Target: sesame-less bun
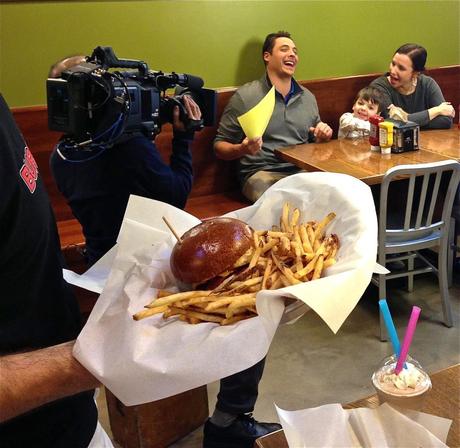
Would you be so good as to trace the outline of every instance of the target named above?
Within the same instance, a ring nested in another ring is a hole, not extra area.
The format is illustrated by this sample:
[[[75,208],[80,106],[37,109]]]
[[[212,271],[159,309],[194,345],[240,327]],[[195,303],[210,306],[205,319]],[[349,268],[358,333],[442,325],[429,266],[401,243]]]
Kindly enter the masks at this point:
[[[173,275],[181,282],[192,284],[200,284],[232,268],[237,260],[254,245],[252,230],[247,224],[237,219],[220,217],[206,220],[186,232],[181,238],[182,242],[177,242],[171,255],[170,264]]]

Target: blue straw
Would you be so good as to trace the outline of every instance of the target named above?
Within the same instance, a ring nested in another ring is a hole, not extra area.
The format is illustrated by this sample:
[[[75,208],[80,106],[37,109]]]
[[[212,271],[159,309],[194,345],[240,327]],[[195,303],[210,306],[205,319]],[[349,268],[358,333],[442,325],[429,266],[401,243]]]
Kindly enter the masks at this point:
[[[391,315],[386,299],[381,299],[383,300],[379,300],[379,306],[382,313],[387,330],[393,347],[394,352],[398,358],[400,354],[400,343]]]

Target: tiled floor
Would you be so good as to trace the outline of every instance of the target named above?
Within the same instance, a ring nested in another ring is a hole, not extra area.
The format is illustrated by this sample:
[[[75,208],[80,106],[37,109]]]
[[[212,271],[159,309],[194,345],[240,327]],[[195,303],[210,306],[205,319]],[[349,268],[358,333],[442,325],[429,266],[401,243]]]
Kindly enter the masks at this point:
[[[354,401],[373,392],[370,380],[370,375],[377,363],[391,351],[390,343],[381,343],[378,337],[379,321],[377,303],[377,289],[371,285],[362,299],[337,334],[333,334],[325,324],[314,312],[310,312],[294,325],[280,327],[270,349],[254,415],[258,420],[278,421],[274,403],[287,410],[303,409],[329,403]],[[416,278],[414,291],[410,293],[404,292],[402,280],[389,283],[389,304],[401,337],[405,329],[412,305],[416,304],[423,309],[412,345],[411,354],[430,373],[460,362],[460,279],[457,273],[450,295],[454,316],[454,327],[448,328],[442,324],[442,310],[436,278],[430,275]],[[200,448],[202,439],[202,427],[171,446],[175,448]],[[209,406],[212,413],[218,389],[218,382],[208,385]],[[109,430],[107,414],[102,396],[98,401],[101,405],[101,422]]]

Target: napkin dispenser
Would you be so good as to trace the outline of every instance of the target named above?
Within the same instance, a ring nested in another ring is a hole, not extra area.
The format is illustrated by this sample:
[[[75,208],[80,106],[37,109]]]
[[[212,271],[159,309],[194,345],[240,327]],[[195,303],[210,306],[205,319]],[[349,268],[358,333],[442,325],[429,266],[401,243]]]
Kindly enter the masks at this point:
[[[406,122],[401,121],[397,120],[387,120],[394,123],[393,134],[393,144],[391,150],[392,153],[401,153],[403,152],[419,150],[419,138],[420,128],[418,124],[410,121]]]

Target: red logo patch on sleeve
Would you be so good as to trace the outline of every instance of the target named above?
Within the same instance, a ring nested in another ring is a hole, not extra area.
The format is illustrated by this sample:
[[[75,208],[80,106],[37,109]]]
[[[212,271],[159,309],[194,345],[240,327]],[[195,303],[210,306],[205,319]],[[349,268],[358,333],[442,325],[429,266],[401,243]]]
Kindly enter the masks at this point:
[[[27,186],[31,193],[34,193],[36,186],[36,182],[38,178],[38,165],[34,159],[32,154],[27,145],[24,150],[24,163],[20,170],[20,175],[23,180]]]

